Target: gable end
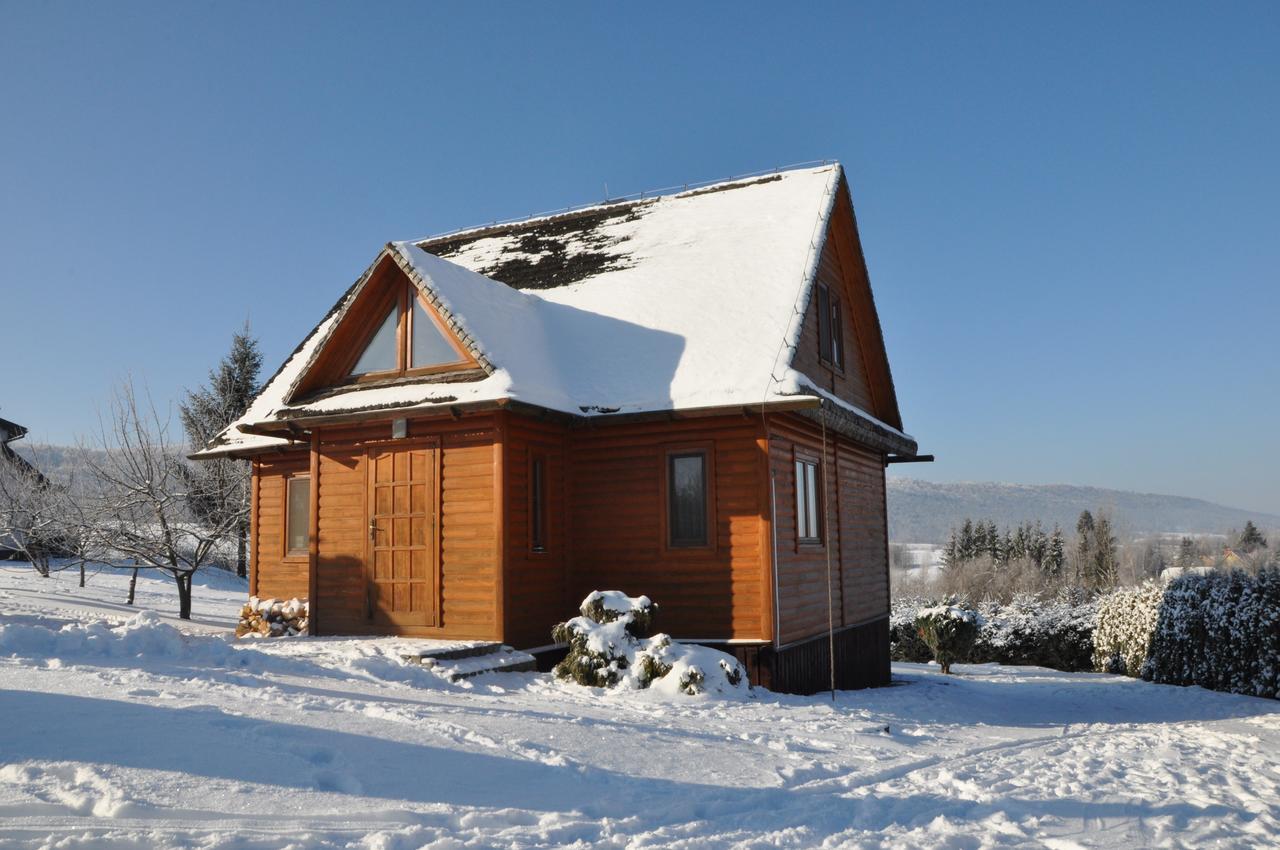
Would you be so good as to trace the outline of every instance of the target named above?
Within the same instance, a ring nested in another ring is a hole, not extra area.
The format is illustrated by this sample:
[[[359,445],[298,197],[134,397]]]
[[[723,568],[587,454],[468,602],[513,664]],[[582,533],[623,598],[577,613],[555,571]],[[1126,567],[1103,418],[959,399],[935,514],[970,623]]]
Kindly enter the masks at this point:
[[[863,256],[847,182],[842,174],[810,289],[799,338],[793,353],[791,365],[821,388],[899,430],[902,424],[880,325]],[[828,333],[820,309],[829,302],[822,296],[828,293],[832,302],[839,301],[839,326]],[[841,363],[832,362],[830,336],[842,343]]]

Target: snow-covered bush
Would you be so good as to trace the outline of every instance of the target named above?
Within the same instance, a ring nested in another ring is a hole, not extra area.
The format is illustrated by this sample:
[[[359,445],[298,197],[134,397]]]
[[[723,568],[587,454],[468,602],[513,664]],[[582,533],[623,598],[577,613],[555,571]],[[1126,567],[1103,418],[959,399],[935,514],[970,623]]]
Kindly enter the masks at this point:
[[[719,693],[744,692],[750,689],[745,670],[733,656],[706,647],[676,643],[666,634],[650,635],[656,621],[657,607],[647,596],[631,597],[619,591],[594,591],[585,598],[580,607],[581,615],[558,625],[553,630],[553,640],[568,644],[568,654],[554,669],[556,677],[589,686],[610,687],[621,685],[637,689],[650,688],[668,694],[695,694],[711,691]]]
[[[972,657],[975,662],[996,662],[1004,664],[1041,666],[1066,671],[1092,670],[1096,608],[1095,603],[1066,599],[1044,600],[1024,595],[1015,597],[1010,604],[987,603],[979,607],[982,623]]]
[[[1275,698],[1280,695],[1280,569],[1266,568],[1253,575],[1238,571],[1202,575],[1188,574],[1173,581],[1163,591],[1150,640],[1150,652],[1141,668],[1142,678],[1161,683],[1199,686],[1215,690]]]
[[[1093,633],[1096,616],[1096,603],[1064,595],[1050,601],[1025,595],[1015,597],[1009,605],[988,601],[978,606],[979,632],[969,657],[969,662],[1040,666],[1069,671],[1092,669]],[[916,622],[919,611],[939,604],[934,601],[915,598],[906,598],[893,601],[890,618],[890,646],[892,659],[898,661],[925,662],[934,658],[933,652],[921,637]]]
[[[917,615],[916,626],[920,637],[929,648],[944,674],[949,674],[951,666],[955,662],[968,660],[978,636],[980,619],[976,611],[953,604],[946,604],[920,610]]]
[[[1097,603],[1097,616],[1094,638],[1093,666],[1095,670],[1138,677],[1150,650],[1152,636],[1157,621],[1164,589],[1157,582],[1149,581],[1138,586],[1117,589],[1101,597]]]
[[[923,663],[933,659],[933,653],[920,637],[916,624],[917,615],[922,608],[931,607],[935,602],[914,597],[893,600],[890,616],[890,652],[892,660]]]

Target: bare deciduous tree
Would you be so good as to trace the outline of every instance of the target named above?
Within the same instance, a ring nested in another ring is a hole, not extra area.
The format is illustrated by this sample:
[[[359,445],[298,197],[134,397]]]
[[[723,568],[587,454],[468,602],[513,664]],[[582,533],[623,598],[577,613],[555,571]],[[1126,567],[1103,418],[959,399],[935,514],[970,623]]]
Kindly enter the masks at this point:
[[[52,561],[64,551],[66,530],[62,505],[65,497],[61,490],[24,462],[0,461],[0,538],[6,546],[29,562],[42,577],[49,577]]]
[[[142,404],[131,381],[119,387],[111,404],[109,422],[101,426],[101,452],[89,460],[100,506],[95,513],[98,532],[118,559],[128,559],[141,568],[156,569],[171,575],[178,589],[180,618],[191,618],[191,590],[194,574],[217,557],[219,547],[236,533],[237,516],[218,518],[198,516],[192,503],[197,496],[188,489],[193,477],[179,442],[169,440],[169,419],[160,415],[149,399]]]

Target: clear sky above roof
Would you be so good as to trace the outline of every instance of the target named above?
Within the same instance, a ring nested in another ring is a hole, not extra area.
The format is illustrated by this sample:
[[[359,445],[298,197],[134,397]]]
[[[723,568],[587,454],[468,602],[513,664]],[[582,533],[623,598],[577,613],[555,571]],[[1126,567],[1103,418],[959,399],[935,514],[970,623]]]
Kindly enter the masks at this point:
[[[1190,495],[1280,512],[1280,109],[1280,6],[1244,3],[1190,8],[1156,4],[917,6],[829,4],[780,13],[776,5],[565,6],[555,15],[539,4],[33,4],[0,1],[0,285],[9,365],[0,384],[0,415],[31,427],[30,439],[66,442],[92,430],[109,384],[131,373],[164,402],[201,379],[248,317],[272,372],[386,243],[616,195],[826,157],[841,159],[849,175],[906,427],[940,463],[909,470],[927,478],[1083,483]]]

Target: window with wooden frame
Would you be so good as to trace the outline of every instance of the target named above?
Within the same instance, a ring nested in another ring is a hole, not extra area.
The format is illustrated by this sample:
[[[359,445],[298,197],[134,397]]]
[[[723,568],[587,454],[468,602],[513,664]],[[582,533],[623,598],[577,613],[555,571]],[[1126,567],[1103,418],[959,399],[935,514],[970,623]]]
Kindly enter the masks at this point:
[[[843,369],[845,362],[843,332],[842,305],[839,297],[826,283],[817,283],[817,294],[819,356],[822,361],[838,369]]]
[[[794,463],[795,473],[796,517],[797,541],[803,544],[822,544],[822,512],[823,496],[819,462],[815,459],[797,456]]]
[[[709,448],[671,448],[665,454],[665,523],[666,545],[670,548],[714,548],[714,507],[712,456]]]
[[[305,557],[309,555],[310,533],[310,476],[306,474],[289,475],[285,483],[285,525],[284,544],[286,557]]]
[[[543,553],[547,551],[547,519],[548,501],[547,461],[545,453],[534,452],[530,455],[528,480],[529,494],[529,542],[530,550],[535,553]]]
[[[360,347],[346,373],[347,379],[354,381],[381,380],[389,378],[426,374],[464,368],[472,364],[471,358],[457,343],[431,310],[424,304],[412,285],[407,283],[393,287],[377,314],[382,317]]]

